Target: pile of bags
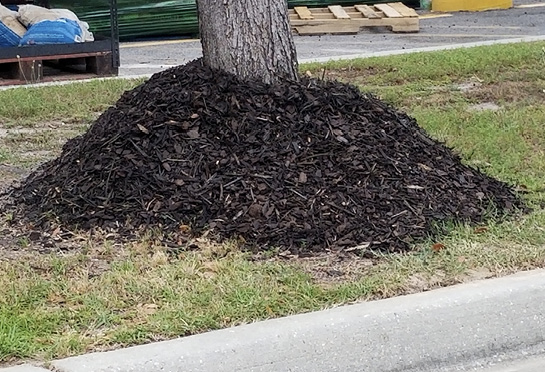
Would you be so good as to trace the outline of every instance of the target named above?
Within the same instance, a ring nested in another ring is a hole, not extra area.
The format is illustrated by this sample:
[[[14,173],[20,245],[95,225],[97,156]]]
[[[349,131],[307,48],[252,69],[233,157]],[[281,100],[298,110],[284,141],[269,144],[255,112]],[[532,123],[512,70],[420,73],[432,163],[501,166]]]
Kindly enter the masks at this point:
[[[89,31],[89,25],[85,22],[80,21],[76,15],[71,11],[66,9],[49,9],[33,5],[23,5],[19,6],[17,11],[13,11],[6,7],[0,4],[0,47],[53,44],[74,43],[86,42],[94,40],[93,34]]]

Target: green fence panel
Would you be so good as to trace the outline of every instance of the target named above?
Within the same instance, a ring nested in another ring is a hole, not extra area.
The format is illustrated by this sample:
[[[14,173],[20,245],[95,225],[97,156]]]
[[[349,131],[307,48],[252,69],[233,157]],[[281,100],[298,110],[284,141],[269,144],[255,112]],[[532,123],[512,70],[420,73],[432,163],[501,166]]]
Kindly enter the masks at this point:
[[[173,0],[169,1],[149,0],[117,0],[118,6],[118,20],[121,39],[128,39],[140,37],[147,37],[177,35],[195,36],[198,32],[198,25],[196,4],[195,0]],[[96,0],[92,1],[76,0],[49,0],[51,8],[65,8],[73,10],[79,18],[89,23],[91,31],[100,34],[109,35],[110,20],[108,0]],[[393,0],[365,0],[361,1],[347,0],[288,0],[289,7],[299,6],[318,7],[324,7],[328,5],[339,5],[370,4],[390,2]]]

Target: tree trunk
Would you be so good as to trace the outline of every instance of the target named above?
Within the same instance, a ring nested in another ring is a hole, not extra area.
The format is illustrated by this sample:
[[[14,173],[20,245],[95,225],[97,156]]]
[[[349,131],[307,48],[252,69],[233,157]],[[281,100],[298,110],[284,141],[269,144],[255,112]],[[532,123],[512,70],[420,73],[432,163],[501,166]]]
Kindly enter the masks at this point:
[[[211,67],[235,74],[244,80],[256,79],[268,83],[284,78],[298,80],[296,53],[289,21],[286,0],[197,0],[204,63]]]

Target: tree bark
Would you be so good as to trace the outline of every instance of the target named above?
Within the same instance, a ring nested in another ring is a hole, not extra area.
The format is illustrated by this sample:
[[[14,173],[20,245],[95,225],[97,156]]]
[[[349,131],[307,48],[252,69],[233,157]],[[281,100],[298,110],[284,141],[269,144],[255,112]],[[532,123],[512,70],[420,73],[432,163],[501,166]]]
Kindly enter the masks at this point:
[[[291,31],[286,0],[197,0],[199,16],[200,32],[204,63],[213,68],[219,69],[236,75],[244,80],[256,79],[268,83],[285,78],[298,80],[298,67],[295,48]]]

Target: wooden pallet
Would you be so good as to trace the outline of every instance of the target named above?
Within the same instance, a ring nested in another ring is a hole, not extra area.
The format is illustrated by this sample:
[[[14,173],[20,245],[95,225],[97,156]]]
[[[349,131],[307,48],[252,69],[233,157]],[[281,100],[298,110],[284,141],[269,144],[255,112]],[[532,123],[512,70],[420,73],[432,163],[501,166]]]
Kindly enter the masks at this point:
[[[65,55],[57,55],[33,57],[24,57],[5,59],[0,59],[0,85],[22,83],[35,83],[44,81],[44,67],[48,66],[51,72],[57,75],[61,75],[60,72],[68,73],[73,76],[78,73],[91,74],[95,76],[110,76],[117,75],[117,71],[113,67],[111,61],[111,52],[93,52]]]
[[[363,5],[357,5],[350,7],[344,7],[337,5],[332,5],[325,8],[317,8],[297,7],[290,9],[290,20],[292,29],[300,35],[341,34],[357,34],[362,27],[388,27],[394,32],[419,32],[419,20],[418,15],[415,10],[406,6],[400,2],[395,3],[377,4],[373,6]]]

